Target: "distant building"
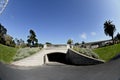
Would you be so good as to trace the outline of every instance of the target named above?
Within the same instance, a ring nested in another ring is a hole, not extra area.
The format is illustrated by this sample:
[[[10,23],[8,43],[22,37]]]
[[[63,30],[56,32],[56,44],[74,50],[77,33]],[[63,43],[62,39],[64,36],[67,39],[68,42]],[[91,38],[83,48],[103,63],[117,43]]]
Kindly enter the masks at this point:
[[[112,40],[106,40],[102,41],[99,41],[86,43],[86,47],[88,48],[92,48],[92,49],[101,47],[112,44]]]

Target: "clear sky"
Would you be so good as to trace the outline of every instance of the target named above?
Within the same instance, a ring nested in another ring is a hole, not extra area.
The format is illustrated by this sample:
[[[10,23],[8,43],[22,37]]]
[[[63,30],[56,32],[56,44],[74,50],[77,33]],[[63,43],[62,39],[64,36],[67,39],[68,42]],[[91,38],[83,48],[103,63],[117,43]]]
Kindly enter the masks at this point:
[[[79,42],[83,41],[87,42],[103,40],[110,39],[110,37],[105,36],[103,28],[103,25],[106,20],[112,20],[113,22],[113,24],[115,24],[117,29],[116,33],[119,32],[120,32],[120,0],[9,0],[9,2],[6,8],[0,16],[0,23],[6,27],[8,31],[8,35],[9,34],[15,38],[21,39],[19,38],[21,38],[26,41],[29,34],[29,30],[32,29],[36,32],[37,37],[40,43],[50,42],[55,44],[66,43],[69,38],[73,39],[74,42]]]

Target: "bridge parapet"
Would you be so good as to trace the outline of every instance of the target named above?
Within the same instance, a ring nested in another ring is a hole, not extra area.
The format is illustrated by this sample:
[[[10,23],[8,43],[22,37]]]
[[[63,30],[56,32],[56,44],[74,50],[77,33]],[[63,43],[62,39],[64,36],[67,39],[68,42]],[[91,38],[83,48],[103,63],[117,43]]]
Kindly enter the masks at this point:
[[[66,49],[70,48],[70,45],[68,44],[53,44],[49,45],[45,44],[44,45],[45,50],[47,48],[55,48],[53,49],[58,48],[68,48]]]

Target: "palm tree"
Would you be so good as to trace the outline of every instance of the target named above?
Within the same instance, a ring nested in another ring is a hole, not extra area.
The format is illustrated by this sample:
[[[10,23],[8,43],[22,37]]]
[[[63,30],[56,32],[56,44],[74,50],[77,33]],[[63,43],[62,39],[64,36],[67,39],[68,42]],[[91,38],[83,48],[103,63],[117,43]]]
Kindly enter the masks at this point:
[[[111,23],[113,22],[109,20],[110,21],[106,21],[104,24],[104,32],[106,35],[107,36],[113,37],[112,38],[113,44],[114,42],[114,37],[113,39],[114,33],[116,30],[115,25]]]

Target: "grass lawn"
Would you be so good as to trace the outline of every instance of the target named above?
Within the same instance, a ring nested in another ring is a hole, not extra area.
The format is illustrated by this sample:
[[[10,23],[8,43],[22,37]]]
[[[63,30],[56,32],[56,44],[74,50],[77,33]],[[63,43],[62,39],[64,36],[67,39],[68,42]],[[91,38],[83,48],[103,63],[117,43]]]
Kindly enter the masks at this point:
[[[9,63],[13,61],[13,55],[14,57],[17,51],[17,48],[10,47],[0,44],[0,62]]]
[[[41,48],[19,48],[21,49],[18,48],[10,47],[0,44],[0,62],[8,63],[12,63],[11,62],[25,58],[34,54],[41,50]]]
[[[120,44],[116,44],[114,45],[108,46],[100,48],[94,49],[93,51],[98,54],[100,58],[106,61],[109,61],[110,60],[118,54],[120,53]]]

